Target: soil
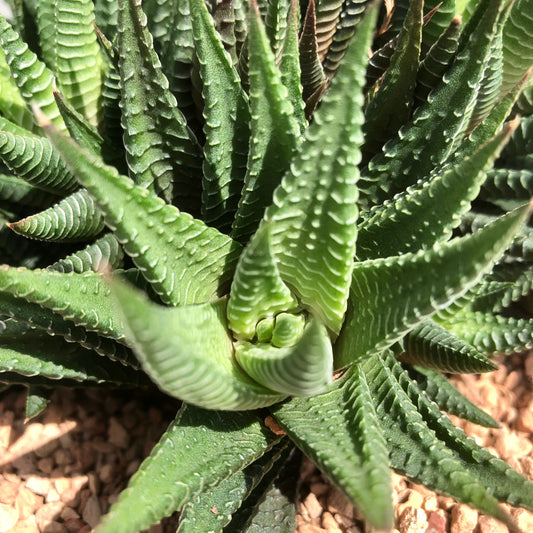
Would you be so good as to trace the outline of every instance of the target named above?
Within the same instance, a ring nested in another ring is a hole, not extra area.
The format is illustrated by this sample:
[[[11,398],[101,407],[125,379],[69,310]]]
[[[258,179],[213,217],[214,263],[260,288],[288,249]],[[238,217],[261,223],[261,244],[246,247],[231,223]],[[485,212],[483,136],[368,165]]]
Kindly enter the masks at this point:
[[[0,533],[89,533],[98,523],[175,415],[177,405],[164,396],[125,391],[57,389],[46,411],[36,419],[24,421],[25,391],[11,388],[0,396]],[[455,418],[454,422],[497,456],[507,461],[520,472],[533,479],[533,353],[498,359],[500,370],[480,376],[461,376],[453,378],[457,387],[502,424],[500,429],[485,429]],[[495,520],[393,474],[394,497],[396,505],[395,533],[508,533],[507,527]],[[359,516],[342,494],[330,484],[308,461],[303,467],[297,519],[299,533],[376,533]],[[505,506],[524,533],[533,533],[533,513]],[[150,533],[175,532],[177,517],[173,516],[150,529]]]

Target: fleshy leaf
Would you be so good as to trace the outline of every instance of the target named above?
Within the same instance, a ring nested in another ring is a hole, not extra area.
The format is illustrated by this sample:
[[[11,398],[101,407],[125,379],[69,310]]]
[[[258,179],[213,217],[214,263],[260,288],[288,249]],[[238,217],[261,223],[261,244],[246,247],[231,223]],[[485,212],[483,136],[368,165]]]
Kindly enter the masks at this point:
[[[251,241],[240,256],[231,288],[227,309],[228,325],[237,338],[252,340],[256,333],[256,326],[262,319],[274,316],[281,311],[294,311],[298,309],[298,303],[282,280],[270,244],[269,224],[263,224],[253,237]]]
[[[358,147],[362,140],[361,129],[362,115],[360,110],[363,98],[362,90],[367,49],[376,14],[375,8],[369,11],[361,23],[344,62],[333,81],[329,92],[310,126],[288,173],[275,191],[272,205],[267,208],[264,220],[270,223],[272,248],[283,280],[295,293],[303,305],[311,309],[335,335],[339,332],[345,311],[355,248],[358,191],[356,185],[360,155]]]
[[[53,96],[53,76],[51,72],[28,47],[3,16],[0,15],[0,43],[5,53],[6,60],[11,70],[13,78],[19,89],[22,96],[28,105],[33,104],[37,105],[55,125],[59,129],[65,130],[65,126]]]
[[[126,327],[126,335],[145,371],[164,392],[192,404],[208,409],[241,410],[259,408],[279,401],[285,397],[256,383],[243,372],[234,360],[232,340],[226,325],[225,311],[226,305],[225,300],[198,305],[169,308],[152,303],[141,293],[114,279],[110,286]]]
[[[376,406],[376,411],[386,438],[392,467],[413,480],[446,494],[453,494],[455,498],[497,518],[513,528],[512,520],[498,504],[497,497],[514,505],[524,505],[531,508],[533,501],[533,484],[517,473],[508,465],[479,446],[451,423],[434,404],[427,399],[396,361],[390,356],[369,358],[361,364]]]
[[[50,401],[53,390],[42,386],[30,386],[28,388],[25,411],[26,421],[36,417],[46,409]]]
[[[533,348],[533,320],[509,317],[487,313],[464,310],[443,321],[442,325],[456,335],[480,350],[491,355],[518,352]]]
[[[416,380],[418,387],[433,401],[443,410],[450,414],[457,416],[476,424],[491,428],[499,428],[499,423],[489,415],[480,409],[457,390],[446,377],[436,371],[421,367],[416,366],[407,368],[408,373],[412,379]]]
[[[192,500],[207,487],[213,487],[258,459],[280,439],[261,425],[253,412],[226,413],[219,411],[206,411],[192,406],[184,405],[159,442],[131,479],[129,484],[97,529],[98,533],[129,533],[147,528]],[[155,493],[160,494],[158,498],[151,497]],[[138,512],[132,513],[133,508]]]
[[[414,364],[448,373],[478,373],[496,370],[497,366],[488,359],[485,355],[444,328],[430,319],[420,324],[407,334],[404,341],[405,352],[399,358],[402,362]]]
[[[279,184],[282,177],[289,168],[290,163],[298,145],[299,127],[293,115],[293,109],[288,100],[288,95],[275,61],[275,57],[272,51],[257,11],[250,13],[248,39],[250,100],[251,124],[250,150],[242,194],[232,227],[231,237],[244,244],[257,228],[266,207],[271,204],[273,191]]]
[[[246,96],[240,84],[239,77],[215,30],[212,19],[203,1],[199,0],[190,0],[194,38],[202,82],[202,94],[204,101],[204,110],[206,143],[204,149],[202,211],[205,222],[224,232],[229,232],[236,211],[245,173],[248,147],[250,113]]]
[[[100,213],[97,209],[93,199],[86,190],[82,189],[65,198],[55,205],[43,211],[8,225],[12,230],[21,235],[34,239],[59,242],[71,242],[84,241],[99,234],[104,229],[104,222]]]
[[[12,205],[20,204],[20,207],[45,208],[59,199],[57,195],[46,192],[15,176],[4,174],[0,174],[0,201],[8,202]]]
[[[303,332],[301,338],[293,345],[279,348],[265,343],[258,343],[254,344],[243,341],[237,343],[235,347],[235,357],[242,369],[257,382],[271,389],[287,395],[300,396],[309,396],[322,393],[332,381],[333,365],[333,356],[331,344],[326,328],[317,320],[311,317]]]
[[[355,365],[324,394],[308,398],[294,398],[288,402],[272,408],[277,421],[295,443],[346,494],[362,514],[376,528],[391,528],[393,516],[387,454],[384,438],[380,428],[380,423],[375,413],[367,383],[359,368]]]
[[[456,162],[454,166],[437,172],[428,180],[421,180],[414,186],[366,212],[359,226],[357,246],[357,255],[359,259],[386,257],[433,246],[437,242],[449,239],[453,229],[459,225],[462,216],[470,207],[470,203],[477,197],[487,171],[493,164],[517,123],[512,123],[493,139],[482,146],[470,156]]]
[[[205,302],[214,297],[218,291],[226,289],[229,285],[241,247],[235,242],[187,214],[180,211],[118,173],[114,168],[104,165],[101,160],[85,151],[57,132],[47,127],[48,133],[79,181],[91,194],[103,214],[107,226],[111,228],[126,252],[131,257],[165,303],[179,305]]]
[[[100,97],[102,77],[102,62],[93,24],[94,16],[93,2],[89,0],[63,0],[59,2],[52,0],[38,0],[38,18],[39,32],[42,56],[47,65],[56,75],[59,86],[63,94],[76,110],[87,118],[94,126],[98,123],[100,108]]]
[[[348,309],[343,330],[335,346],[336,367],[341,368],[364,357],[374,354],[390,346],[415,326],[441,309],[446,307],[478,282],[505,250],[521,227],[529,213],[529,207],[524,207],[508,214],[474,234],[439,245],[428,251],[423,250],[415,254],[410,253],[399,256],[356,263],[353,273]]]
[[[160,62],[153,48],[152,38],[146,26],[146,17],[142,11],[140,0],[119,0],[118,31],[119,68],[121,79],[121,94],[122,124],[125,133],[124,139],[131,176],[136,183],[154,192],[170,203],[174,198],[179,208],[197,214],[199,208],[200,180],[200,149],[177,105],[175,97],[170,93],[168,81],[162,72]]]

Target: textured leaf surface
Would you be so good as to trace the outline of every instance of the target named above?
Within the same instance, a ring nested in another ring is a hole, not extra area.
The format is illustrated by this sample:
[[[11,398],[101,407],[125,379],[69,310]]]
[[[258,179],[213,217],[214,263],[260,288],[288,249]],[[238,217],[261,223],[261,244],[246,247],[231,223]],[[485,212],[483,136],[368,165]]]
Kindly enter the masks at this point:
[[[246,96],[240,84],[239,77],[213,26],[213,22],[202,0],[190,0],[193,28],[193,32],[202,83],[202,94],[204,101],[204,131],[206,136],[202,202],[203,215],[206,223],[225,232],[229,232],[237,206],[244,178],[248,148],[250,113]]]
[[[78,187],[76,180],[72,174],[68,171],[59,154],[47,139],[31,135],[18,135],[5,131],[0,131],[0,156],[5,163],[16,175],[32,184],[51,192],[59,194],[71,192]]]
[[[30,386],[28,388],[25,411],[26,421],[36,417],[45,410],[49,403],[53,390],[41,386]]]
[[[475,199],[486,176],[486,172],[493,164],[517,123],[506,128],[492,140],[482,146],[469,157],[460,160],[454,165],[442,172],[437,172],[429,181],[422,180],[402,193],[367,212],[359,227],[357,247],[357,255],[359,259],[385,257],[413,251],[432,246],[437,242],[449,239],[453,229],[459,225],[462,215],[470,209],[470,202]]]
[[[59,85],[63,94],[76,110],[85,116],[95,125],[98,121],[102,75],[101,69],[102,63],[93,23],[94,17],[93,2],[89,0],[63,0],[59,2],[52,0],[39,0],[38,5],[38,18],[40,42],[43,58],[49,68],[56,74]]]
[[[467,126],[474,106],[479,84],[483,76],[485,59],[490,53],[492,35],[495,30],[501,2],[495,1],[490,3],[468,40],[468,46],[460,50],[452,66],[443,78],[441,85],[432,92],[428,102],[416,111],[411,122],[402,128],[397,137],[388,142],[383,152],[374,157],[370,162],[367,170],[362,173],[360,184],[360,191],[364,201],[373,204],[378,203],[428,175],[431,170],[445,161],[458,143]],[[465,78],[470,80],[469,84],[464,83]]]
[[[170,308],[151,303],[144,295],[115,280],[110,285],[127,330],[126,336],[144,369],[161,389],[167,393],[195,405],[210,409],[235,410],[252,409],[272,404],[284,397],[252,381],[240,368],[234,360],[232,340],[226,326],[225,310],[226,306],[225,300],[193,306]]]
[[[357,168],[360,158],[358,147],[362,140],[361,131],[362,115],[360,110],[362,103],[362,90],[367,49],[376,14],[373,8],[365,18],[352,42],[345,61],[333,81],[329,92],[310,126],[288,173],[274,193],[273,204],[266,210],[265,220],[270,222],[272,247],[283,280],[293,290],[303,305],[313,310],[335,335],[340,329],[345,311],[355,248],[357,209]]]
[[[111,228],[126,252],[131,257],[166,304],[178,305],[204,302],[212,298],[218,291],[228,287],[240,249],[239,245],[220,233],[163,201],[119,174],[114,168],[106,166],[97,158],[89,154],[53,130],[49,130],[49,134],[80,182],[93,197],[104,216],[106,224]]]
[[[509,353],[522,351],[533,347],[533,320],[508,317],[479,312],[472,312],[465,310],[447,319],[443,324],[446,328],[478,349],[493,355]]]
[[[8,202],[12,205],[18,204],[22,207],[44,208],[48,206],[59,199],[56,195],[44,191],[30,184],[18,177],[6,174],[0,174],[0,201]]]
[[[10,68],[15,82],[20,90],[22,96],[28,105],[36,104],[54,124],[57,128],[65,130],[65,126],[53,97],[53,76],[51,72],[28,47],[4,17],[0,15],[0,43],[5,53],[6,60]]]
[[[412,364],[416,364],[439,371],[453,373],[478,373],[496,370],[497,366],[488,359],[485,355],[444,328],[431,320],[429,320],[420,324],[407,334],[404,340],[405,353],[400,356],[400,361]]]
[[[390,483],[387,454],[384,438],[373,407],[369,389],[364,376],[355,365],[348,371],[348,375],[336,382],[327,393],[309,398],[298,398],[273,408],[276,419],[294,442],[346,494],[362,514],[377,528],[391,527],[393,518]]]
[[[331,344],[327,331],[324,326],[315,319],[311,317],[300,338],[294,345],[285,347],[276,347],[266,343],[260,343],[238,342],[235,347],[235,357],[242,369],[257,382],[271,389],[286,395],[301,396],[309,396],[322,393],[332,381],[333,365],[333,356]]]
[[[31,270],[2,265],[0,269],[0,290],[21,298],[31,303],[36,303],[59,314],[64,318],[86,328],[91,331],[95,331],[104,336],[119,338],[123,336],[123,326],[111,299],[109,290],[99,275],[92,272],[87,272],[82,274],[57,272],[46,270]]]
[[[508,246],[528,215],[528,208],[522,208],[503,217],[493,224],[470,236],[437,246],[430,251],[362,262],[355,264],[348,308],[344,329],[335,346],[336,367],[340,368],[356,360],[375,353],[391,345],[416,325],[448,305],[476,284]]]
[[[9,227],[17,233],[33,239],[61,242],[74,242],[86,240],[99,234],[104,229],[104,221],[92,198],[86,190],[82,189],[65,198],[55,205],[39,213],[10,224]]]
[[[436,371],[418,366],[406,368],[410,377],[416,381],[419,388],[424,391],[427,396],[438,405],[440,409],[448,413],[462,418],[476,424],[491,428],[498,428],[500,427],[497,421],[480,409],[457,390],[446,377]]]
[[[195,533],[199,531],[220,531],[231,522],[232,516],[263,479],[271,477],[271,471],[274,476],[278,474],[281,466],[285,463],[290,448],[286,442],[282,441],[264,454],[261,458],[213,488],[198,495],[190,502],[184,506],[180,516],[180,522],[176,533]]]
[[[498,505],[497,498],[516,504],[531,506],[533,495],[533,484],[515,472],[504,462],[496,458],[478,445],[450,422],[433,403],[424,398],[422,393],[390,355],[385,360],[380,357],[370,358],[361,363],[376,404],[376,411],[386,437],[392,467],[414,480],[445,494],[453,494],[455,498],[497,518],[507,524],[511,524],[510,518]]]
[[[124,144],[127,151],[127,161],[134,181],[170,202],[175,198],[178,206],[186,211],[197,212],[200,190],[199,147],[177,105],[175,97],[170,93],[168,81],[162,72],[160,62],[153,48],[152,38],[146,26],[146,18],[141,8],[141,0],[119,0],[118,40],[122,119],[122,125],[125,133]]]
[[[237,338],[252,340],[256,333],[256,327],[260,320],[268,317],[273,318],[278,312],[289,311],[297,311],[298,303],[282,280],[270,244],[269,224],[263,224],[254,236],[239,258],[229,297],[227,311],[228,323],[230,328]]]
[[[263,427],[252,412],[225,413],[220,411],[206,411],[190,406],[184,406],[154,449],[131,480],[128,487],[97,529],[98,533],[129,533],[147,528],[173,512],[208,488],[216,485],[253,462],[260,457],[280,439]],[[158,498],[151,497],[155,493],[159,494]],[[131,509],[139,510],[132,514]]]
[[[248,39],[250,100],[251,124],[250,150],[242,195],[232,228],[232,237],[244,244],[257,228],[265,209],[272,201],[272,195],[287,170],[298,145],[299,127],[294,117],[293,109],[288,100],[288,93],[282,82],[281,74],[276,65],[275,57],[272,51],[257,11],[251,13],[249,24],[250,28]]]

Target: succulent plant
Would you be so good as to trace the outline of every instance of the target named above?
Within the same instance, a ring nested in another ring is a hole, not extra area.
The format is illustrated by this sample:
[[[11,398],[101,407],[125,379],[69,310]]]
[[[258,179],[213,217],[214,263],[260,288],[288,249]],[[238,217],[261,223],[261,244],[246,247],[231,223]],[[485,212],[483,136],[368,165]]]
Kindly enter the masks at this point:
[[[293,496],[299,449],[310,458],[376,528],[392,527],[391,469],[514,526],[498,501],[533,509],[533,484],[463,434],[442,411],[491,428],[498,424],[464,397],[447,380],[444,374],[488,372],[496,368],[489,356],[533,348],[533,321],[529,318],[533,273],[529,199],[533,190],[533,121],[528,70],[533,64],[533,1],[398,0],[381,5],[363,0],[249,0],[103,0],[11,0],[12,19],[0,18],[0,215],[5,223],[0,233],[4,266],[0,266],[0,382],[28,386],[28,417],[40,413],[55,386],[155,386],[183,402],[175,419],[98,528],[99,533],[138,532],[181,510],[179,532],[294,530]]]

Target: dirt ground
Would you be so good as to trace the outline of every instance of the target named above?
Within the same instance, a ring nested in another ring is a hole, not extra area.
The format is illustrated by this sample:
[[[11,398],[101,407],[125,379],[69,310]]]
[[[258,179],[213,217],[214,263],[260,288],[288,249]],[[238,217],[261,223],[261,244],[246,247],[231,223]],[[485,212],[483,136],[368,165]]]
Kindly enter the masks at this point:
[[[163,396],[158,398],[153,395],[101,390],[57,390],[44,414],[26,423],[24,419],[25,392],[12,389],[0,395],[0,533],[88,533],[94,528],[161,435],[176,412],[176,405]],[[486,429],[454,419],[466,432],[522,473],[533,479],[533,353],[498,359],[499,371],[480,376],[462,376],[453,379],[459,389],[501,423],[501,429]],[[394,474],[393,483],[396,506],[396,533],[509,533],[506,526],[465,506],[413,484]],[[376,533],[362,521],[347,500],[307,461],[302,470],[302,482],[297,520],[299,533]],[[524,533],[533,533],[533,513],[506,506]],[[150,528],[150,533],[175,532],[176,516]]]

